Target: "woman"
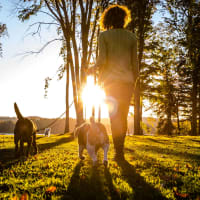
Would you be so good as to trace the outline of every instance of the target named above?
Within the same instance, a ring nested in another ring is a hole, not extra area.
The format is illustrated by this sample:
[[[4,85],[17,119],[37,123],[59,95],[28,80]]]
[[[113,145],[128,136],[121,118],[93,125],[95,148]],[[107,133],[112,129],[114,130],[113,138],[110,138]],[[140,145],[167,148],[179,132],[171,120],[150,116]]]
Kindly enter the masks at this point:
[[[137,59],[137,42],[135,34],[125,29],[127,25],[131,20],[130,11],[124,6],[116,5],[112,5],[105,10],[101,16],[100,25],[104,32],[100,33],[99,38],[99,55],[95,66],[91,69],[89,69],[90,72],[94,71],[99,71],[99,79],[101,83],[103,83],[106,94],[108,101],[111,126],[113,140],[115,151],[115,160],[124,160],[124,144],[127,128],[127,119],[129,108],[130,102],[133,92],[135,80],[136,80],[139,74]]]

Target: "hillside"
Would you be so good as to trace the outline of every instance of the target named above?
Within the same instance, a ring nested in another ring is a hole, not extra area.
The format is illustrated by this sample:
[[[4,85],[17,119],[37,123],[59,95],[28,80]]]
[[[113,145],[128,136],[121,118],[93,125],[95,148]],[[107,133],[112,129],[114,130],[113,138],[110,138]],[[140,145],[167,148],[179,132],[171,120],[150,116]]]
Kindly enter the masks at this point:
[[[38,128],[38,129],[42,129],[50,126],[47,126],[51,124],[53,125],[51,127],[51,133],[55,133],[60,134],[64,132],[65,123],[65,119],[58,119],[55,124],[53,124],[52,123],[57,119],[50,119],[37,117],[33,116],[35,117],[27,117],[30,119],[34,121]],[[14,127],[17,119],[16,118],[2,117],[0,119],[0,133],[13,133],[14,131]],[[70,119],[70,131],[71,133],[74,129],[76,122],[76,120],[71,118]],[[44,130],[43,130],[38,133],[44,133]]]
[[[15,124],[17,119],[13,117],[0,117],[0,133],[13,133]],[[157,119],[152,118],[148,117],[149,118],[143,118],[143,126],[142,126],[144,134],[150,135],[154,135],[156,133]],[[49,127],[47,126],[56,120],[57,119],[40,118],[42,117],[32,116],[28,117],[28,118],[33,120],[36,124],[39,130],[45,127]],[[64,132],[65,123],[65,119],[61,118],[63,119],[59,119],[56,123],[51,126],[51,132],[59,134]],[[133,130],[134,124],[133,118],[129,117],[128,120],[128,132],[129,134],[133,134]],[[111,133],[110,122],[111,121],[107,118],[102,118],[101,121],[106,127],[107,131],[110,133]],[[70,131],[71,133],[74,129],[76,122],[76,120],[72,118],[70,118]],[[38,133],[42,133],[45,131],[41,131]]]

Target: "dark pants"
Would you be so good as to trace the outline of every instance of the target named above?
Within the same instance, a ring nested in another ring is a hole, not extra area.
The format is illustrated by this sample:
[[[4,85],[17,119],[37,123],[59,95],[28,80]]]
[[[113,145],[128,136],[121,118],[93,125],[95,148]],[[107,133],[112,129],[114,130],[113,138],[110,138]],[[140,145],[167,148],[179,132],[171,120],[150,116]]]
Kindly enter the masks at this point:
[[[130,102],[133,92],[133,84],[129,83],[126,83],[118,81],[112,81],[114,82],[109,82],[103,85],[106,93],[108,106],[111,125],[112,135],[116,155],[123,155],[124,144],[127,128],[127,119],[129,108]]]

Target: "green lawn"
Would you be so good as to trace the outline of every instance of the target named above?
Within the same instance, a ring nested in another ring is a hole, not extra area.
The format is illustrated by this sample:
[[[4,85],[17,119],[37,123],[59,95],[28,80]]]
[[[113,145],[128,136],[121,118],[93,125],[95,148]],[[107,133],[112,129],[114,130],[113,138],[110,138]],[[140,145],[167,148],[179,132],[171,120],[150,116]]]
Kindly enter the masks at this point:
[[[114,154],[112,140],[108,156],[109,160],[109,165],[107,169],[103,167],[102,160],[103,152],[99,151],[99,165],[93,169],[91,160],[85,150],[86,160],[81,163],[78,157],[77,139],[73,141],[73,137],[69,135],[58,135],[49,137],[37,136],[39,155],[29,157],[28,159],[22,158],[19,160],[14,159],[14,149],[13,136],[0,136],[0,199],[24,199],[29,196],[29,199],[65,199],[69,200],[78,199],[96,200],[119,199],[134,199],[138,200],[142,199],[147,200],[154,199],[191,199],[200,200],[200,137],[174,137],[170,138],[166,137],[142,136],[130,136],[126,137],[125,153],[127,162],[116,163],[112,160]]]

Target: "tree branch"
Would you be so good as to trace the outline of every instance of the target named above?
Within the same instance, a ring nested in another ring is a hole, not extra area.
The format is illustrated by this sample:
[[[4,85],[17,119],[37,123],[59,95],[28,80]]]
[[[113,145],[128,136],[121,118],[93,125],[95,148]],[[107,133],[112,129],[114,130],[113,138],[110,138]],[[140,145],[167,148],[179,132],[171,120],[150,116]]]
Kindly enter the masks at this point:
[[[41,26],[44,25],[50,25],[48,26],[52,25],[61,26],[57,23],[51,22],[47,23],[49,22],[38,22],[31,24],[26,31],[28,31],[34,26],[38,25],[37,30],[27,35],[32,35],[33,36],[37,34],[40,36]]]
[[[51,40],[46,43],[44,43],[46,44],[41,47],[43,48],[41,48],[37,51],[28,51],[24,53],[18,54],[16,55],[18,56],[22,56],[23,55],[25,57],[30,55],[31,54],[39,54],[50,44],[56,41],[62,41],[63,39],[58,38],[56,39]]]
[[[53,10],[47,0],[44,0],[47,6],[50,11],[61,24],[61,18],[60,20],[59,16],[57,16],[57,15]]]

